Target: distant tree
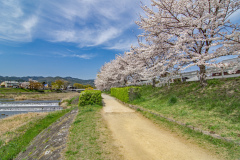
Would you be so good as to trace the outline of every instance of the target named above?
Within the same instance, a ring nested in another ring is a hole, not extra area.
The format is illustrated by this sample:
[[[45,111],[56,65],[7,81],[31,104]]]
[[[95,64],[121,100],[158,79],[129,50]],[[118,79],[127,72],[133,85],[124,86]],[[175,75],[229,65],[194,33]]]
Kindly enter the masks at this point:
[[[59,79],[54,82],[52,82],[52,89],[62,89],[66,88],[69,83],[70,82],[60,79]]]
[[[84,84],[84,88],[94,88],[89,84],[85,85]]]
[[[84,87],[84,85],[79,83],[74,83],[73,87],[77,88],[78,89],[83,89]]]
[[[29,84],[29,88],[32,90],[38,90],[42,88],[43,87],[42,83],[33,81],[30,81]]]
[[[56,83],[57,82],[52,82],[51,85],[52,89],[60,89]]]

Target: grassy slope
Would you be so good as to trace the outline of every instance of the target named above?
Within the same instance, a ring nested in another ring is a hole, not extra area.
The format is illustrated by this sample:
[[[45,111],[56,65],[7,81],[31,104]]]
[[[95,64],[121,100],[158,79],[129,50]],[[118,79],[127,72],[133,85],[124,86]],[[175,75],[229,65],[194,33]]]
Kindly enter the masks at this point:
[[[19,152],[24,151],[33,138],[35,137],[42,131],[53,123],[58,119],[70,111],[70,109],[67,110],[57,111],[49,114],[40,120],[31,122],[23,126],[16,130],[14,134],[15,134],[14,138],[6,144],[0,143],[0,159],[3,160],[9,160],[14,158]]]
[[[65,159],[73,160],[76,159],[121,159],[121,158],[117,153],[117,148],[112,145],[110,141],[108,130],[107,130],[103,120],[100,113],[102,107],[97,105],[90,105],[83,107],[79,107],[79,112],[70,130],[70,134],[68,139],[67,150],[65,153]]]
[[[136,104],[150,110],[186,123],[194,126],[220,135],[223,137],[227,137],[239,142],[240,138],[240,78],[231,78],[233,79],[211,80],[208,81],[208,86],[204,88],[200,87],[198,82],[193,82],[181,84],[173,84],[170,88],[166,87],[157,88],[153,88],[150,86],[143,86],[142,93],[142,97],[132,102],[134,104]],[[213,140],[210,138],[209,142],[218,147],[224,143],[223,148],[227,149],[223,152],[226,152],[227,157],[234,158],[240,158],[240,147],[230,143],[226,143],[218,140]]]

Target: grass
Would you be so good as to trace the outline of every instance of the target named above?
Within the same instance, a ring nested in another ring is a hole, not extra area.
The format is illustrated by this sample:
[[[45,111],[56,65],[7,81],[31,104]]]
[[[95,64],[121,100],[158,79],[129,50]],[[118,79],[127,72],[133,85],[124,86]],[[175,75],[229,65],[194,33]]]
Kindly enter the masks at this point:
[[[111,94],[111,91],[109,90],[105,90],[107,91],[103,91],[101,92],[109,95]]]
[[[79,98],[79,94],[78,96],[76,96],[70,99],[66,99],[61,102],[64,103],[66,102],[67,104],[67,106],[71,106],[73,101]]]
[[[25,89],[19,88],[0,88],[0,93],[13,93],[26,92],[37,92],[34,90]]]
[[[208,80],[208,86],[204,88],[200,88],[199,82],[195,82],[172,84],[169,89],[168,87],[153,88],[150,86],[142,86],[142,94],[141,98],[134,100],[132,103],[161,114],[165,116],[185,123],[210,132],[218,134],[222,136],[233,140],[240,143],[240,77],[238,78],[222,79],[218,79]],[[210,138],[211,140],[207,142],[214,144],[214,146],[218,148],[221,146],[227,150],[224,153],[229,157],[240,158],[240,146],[233,146],[233,144],[216,140]]]
[[[31,121],[36,121],[46,116],[49,113],[39,113],[31,112],[33,113],[28,113],[15,115],[2,119],[0,119],[0,141],[2,141],[4,145],[4,143],[6,143],[12,139],[16,136],[18,136],[17,128],[21,127],[21,126],[25,125]],[[1,146],[2,146],[1,142],[0,145]],[[9,134],[10,133],[12,134]]]
[[[49,113],[48,115],[41,119],[36,121],[32,121],[25,125],[17,129],[17,131],[15,131],[19,134],[16,136],[6,144],[0,142],[0,154],[1,160],[8,160],[13,159],[22,151],[26,150],[26,148],[33,139],[34,138],[42,131],[52,124],[53,123],[58,119],[70,111],[72,109],[68,109],[68,110],[57,111],[52,113]],[[9,132],[6,134],[15,134],[15,132]]]
[[[68,140],[67,146],[67,150],[65,153],[65,159],[73,160],[78,159],[99,159],[97,160],[104,159],[121,159],[116,153],[114,147],[110,143],[110,141],[108,135],[109,134],[107,129],[101,116],[100,111],[102,107],[98,105],[90,105],[83,107],[79,107],[79,112],[70,130],[70,134]]]

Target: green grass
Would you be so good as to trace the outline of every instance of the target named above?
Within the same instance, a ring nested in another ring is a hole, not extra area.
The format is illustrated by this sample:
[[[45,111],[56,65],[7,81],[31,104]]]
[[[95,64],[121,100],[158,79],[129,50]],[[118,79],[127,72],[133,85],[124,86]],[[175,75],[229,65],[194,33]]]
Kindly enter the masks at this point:
[[[4,145],[0,143],[0,159],[3,160],[9,160],[13,159],[22,151],[26,150],[26,148],[33,139],[34,138],[41,132],[53,123],[58,119],[70,111],[72,109],[68,109],[68,110],[57,111],[52,113],[50,113],[45,117],[35,122],[31,122],[24,126],[19,128],[18,130],[19,136],[16,137],[11,140],[11,141]]]
[[[107,91],[103,91],[101,92],[109,95],[111,94],[111,90],[105,90]]]
[[[17,88],[0,88],[0,93],[13,93],[26,92],[35,92],[37,91],[27,89]]]
[[[67,102],[67,106],[71,106],[73,101],[79,98],[79,96],[77,96],[70,99],[64,100],[63,99],[62,103]]]
[[[87,105],[89,106],[79,107],[79,112],[70,130],[70,134],[68,140],[67,146],[67,150],[65,153],[65,159],[71,160],[80,159],[117,159],[117,155],[116,157],[109,158],[113,155],[112,149],[113,151],[113,147],[110,146],[108,142],[107,132],[103,130],[105,128],[104,127],[100,111],[102,108],[102,106],[96,105]]]
[[[166,117],[172,118],[174,119],[207,131],[218,134],[224,137],[233,139],[236,142],[240,142],[240,78],[232,78],[228,79],[218,79],[208,80],[208,86],[204,88],[200,88],[199,82],[195,82],[171,84],[170,88],[167,87],[153,88],[150,86],[142,86],[141,98],[136,99],[132,103],[140,106],[144,108],[163,115]],[[237,153],[233,152],[236,150],[227,149],[228,155],[232,157],[236,155],[240,157],[240,151]],[[233,145],[229,143],[230,146]]]

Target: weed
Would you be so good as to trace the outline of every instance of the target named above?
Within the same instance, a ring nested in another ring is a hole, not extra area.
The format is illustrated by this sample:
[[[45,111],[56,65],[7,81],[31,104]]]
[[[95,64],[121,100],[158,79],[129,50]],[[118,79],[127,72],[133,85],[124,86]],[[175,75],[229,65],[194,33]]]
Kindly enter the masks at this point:
[[[83,121],[79,119],[75,121],[74,120],[74,124],[77,124]]]
[[[4,144],[4,140],[3,142],[0,138],[0,147]]]
[[[66,151],[66,155],[69,155],[67,156],[71,155],[75,155],[79,152],[77,151]]]
[[[177,103],[177,97],[175,96],[171,96],[168,101],[169,104],[172,105],[176,103]]]

